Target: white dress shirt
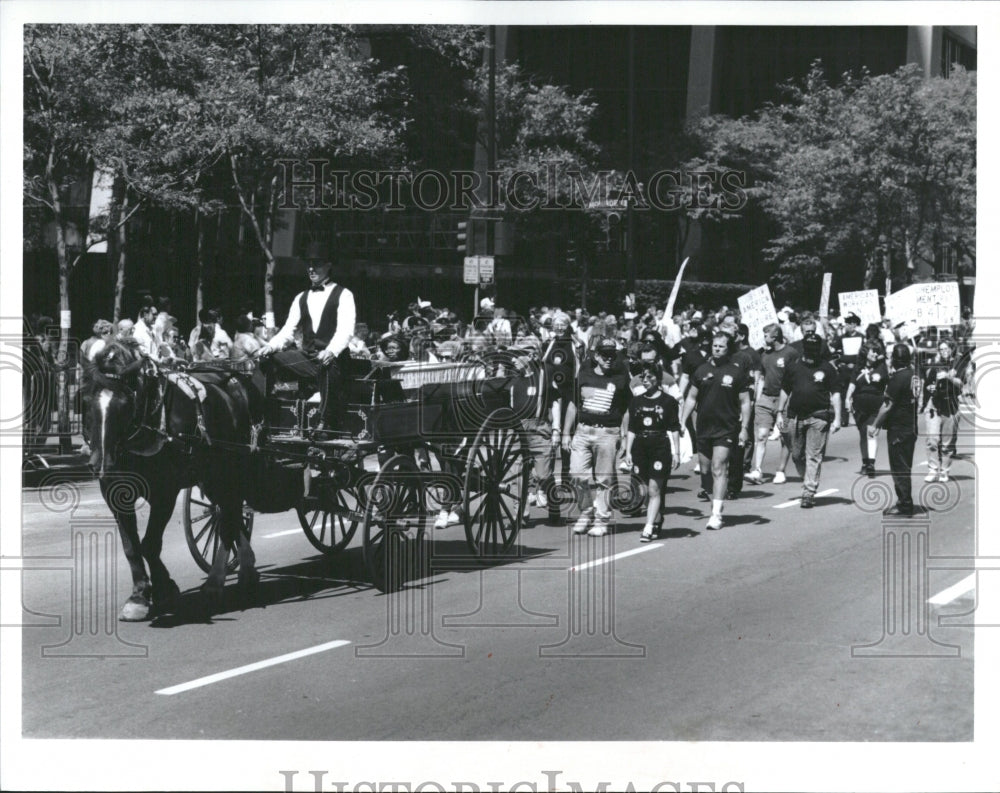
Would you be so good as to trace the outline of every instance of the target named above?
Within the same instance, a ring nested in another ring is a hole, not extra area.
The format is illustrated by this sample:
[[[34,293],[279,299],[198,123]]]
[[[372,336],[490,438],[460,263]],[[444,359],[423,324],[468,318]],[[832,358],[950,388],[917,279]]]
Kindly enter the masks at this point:
[[[151,328],[141,318],[136,321],[133,332],[133,340],[138,343],[140,352],[156,360],[160,359],[158,346]]]
[[[311,321],[314,334],[318,328],[326,303],[337,285],[329,281],[322,291],[308,291],[298,294],[292,302],[287,319],[280,331],[269,341],[272,348],[280,350],[283,346],[294,338],[294,332],[303,320],[300,309],[301,294],[307,294],[306,300],[309,317],[306,321]],[[336,330],[326,349],[336,357],[346,348],[355,331],[356,309],[353,294],[349,289],[344,288],[339,301]]]

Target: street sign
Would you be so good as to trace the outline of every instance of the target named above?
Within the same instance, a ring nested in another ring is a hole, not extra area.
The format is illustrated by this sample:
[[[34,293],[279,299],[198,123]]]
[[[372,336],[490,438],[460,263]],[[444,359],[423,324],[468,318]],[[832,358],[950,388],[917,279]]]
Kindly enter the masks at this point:
[[[489,284],[494,282],[494,265],[495,261],[493,256],[478,257],[479,263],[479,281],[483,284]]]
[[[464,263],[463,280],[464,284],[475,285],[479,284],[480,261],[480,257],[472,256],[464,257]]]

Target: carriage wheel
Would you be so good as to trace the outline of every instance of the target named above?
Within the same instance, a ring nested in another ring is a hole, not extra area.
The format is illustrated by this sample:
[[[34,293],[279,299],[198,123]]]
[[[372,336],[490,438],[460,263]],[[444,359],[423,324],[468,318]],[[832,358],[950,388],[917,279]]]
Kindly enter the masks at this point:
[[[221,544],[219,520],[221,509],[204,494],[198,486],[184,489],[182,515],[185,537],[189,550],[198,566],[206,573],[211,572],[212,563]],[[244,508],[243,519],[243,531],[247,537],[251,537],[253,525],[253,511]],[[238,559],[235,548],[229,552],[226,567],[228,573],[234,572],[238,566]]]
[[[510,549],[522,525],[527,496],[530,461],[527,444],[515,415],[509,408],[501,408],[490,414],[479,431],[469,451],[466,466],[464,485],[465,530],[468,544],[473,553],[481,559],[501,556]]]
[[[304,497],[296,509],[301,526],[308,540],[318,551],[331,556],[340,552],[350,543],[362,519],[366,498],[364,488],[360,486],[340,487],[333,483],[314,478],[310,485],[315,490]]]
[[[426,521],[425,493],[418,469],[412,457],[398,453],[383,465],[368,491],[364,517],[362,550],[365,567],[374,586],[382,592],[392,592],[398,590],[408,578]]]

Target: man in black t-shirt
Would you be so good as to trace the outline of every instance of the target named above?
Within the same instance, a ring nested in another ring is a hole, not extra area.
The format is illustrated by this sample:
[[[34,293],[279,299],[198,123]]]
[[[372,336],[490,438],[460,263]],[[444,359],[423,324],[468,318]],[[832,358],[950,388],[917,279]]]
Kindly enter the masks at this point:
[[[757,383],[761,376],[763,367],[761,355],[749,346],[749,327],[744,323],[738,323],[736,327],[735,337],[737,342],[737,350],[733,356],[733,362],[743,367],[748,377],[747,386],[751,404],[751,415],[753,415]],[[729,461],[727,500],[737,498],[742,492],[744,475],[751,470],[753,458],[754,442],[752,433],[742,448],[742,455],[731,453]]]
[[[830,362],[821,360],[822,341],[816,334],[808,334],[803,339],[801,357],[787,365],[782,382],[778,410],[779,429],[784,429],[786,407],[791,430],[790,445],[792,458],[803,481],[803,491],[800,503],[801,508],[812,508],[818,487],[821,467],[829,434],[839,431],[841,424],[841,402],[837,370]]]
[[[916,402],[914,396],[915,376],[911,364],[912,352],[905,343],[897,343],[893,348],[890,367],[891,372],[882,407],[869,429],[869,436],[874,437],[882,426],[887,428],[888,456],[897,496],[897,505],[887,510],[885,514],[900,517],[911,517],[914,511],[911,480],[912,462],[916,439]]]
[[[623,421],[631,399],[629,368],[616,366],[617,346],[611,338],[600,338],[590,358],[581,365],[577,380],[577,400],[568,406],[564,426],[577,422],[571,444],[570,473],[577,491],[580,516],[573,528],[574,533],[601,536],[607,533],[613,520],[610,491],[614,483],[616,455],[623,434]],[[596,482],[598,493],[596,499],[592,498],[590,488],[592,477]]]
[[[680,401],[682,405],[685,399],[693,376],[697,369],[710,359],[711,334],[703,330],[700,321],[696,322],[692,321],[690,327],[688,336],[682,340],[680,346],[682,350],[678,367],[680,375],[679,381]],[[694,473],[709,473],[702,470],[697,452],[696,415],[690,415],[682,425],[684,429],[689,435],[692,453],[695,458]]]
[[[741,366],[730,359],[736,348],[734,339],[724,333],[717,333],[712,340],[712,358],[695,371],[682,411],[680,423],[682,427],[697,408],[697,445],[702,487],[698,498],[712,501],[712,514],[706,528],[714,530],[722,528],[722,510],[727,488],[729,454],[740,454],[749,436],[750,406],[747,374]]]

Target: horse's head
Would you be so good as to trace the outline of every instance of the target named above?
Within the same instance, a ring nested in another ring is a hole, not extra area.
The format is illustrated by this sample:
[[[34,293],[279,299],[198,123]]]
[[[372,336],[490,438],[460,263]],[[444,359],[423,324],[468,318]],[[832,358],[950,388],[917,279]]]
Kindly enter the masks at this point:
[[[139,428],[143,420],[142,409],[144,394],[150,378],[152,363],[140,355],[132,346],[113,340],[96,355],[84,384],[84,425],[91,450],[90,465],[101,476],[114,468],[119,457],[125,450],[126,442]]]

